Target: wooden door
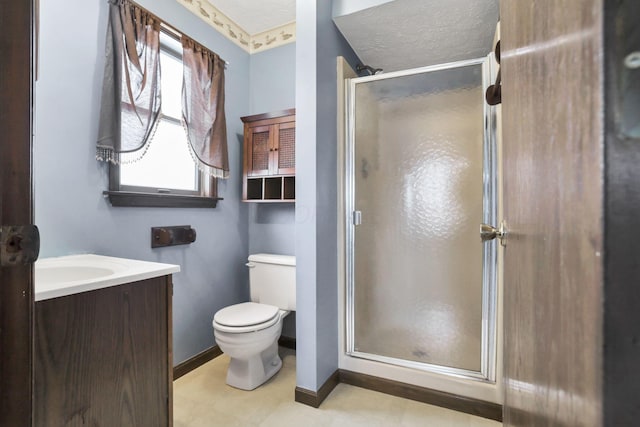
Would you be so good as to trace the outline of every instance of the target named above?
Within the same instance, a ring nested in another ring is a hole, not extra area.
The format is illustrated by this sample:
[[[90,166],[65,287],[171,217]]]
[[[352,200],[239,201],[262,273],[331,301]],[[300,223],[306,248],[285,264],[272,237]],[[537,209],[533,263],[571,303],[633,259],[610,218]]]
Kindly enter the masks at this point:
[[[541,1],[501,0],[501,12],[504,214],[509,233],[504,258],[504,424],[516,426],[600,426],[603,409],[601,397],[602,380],[603,230],[603,123],[602,0]]]
[[[636,0],[621,0],[604,5],[605,114],[605,207],[604,220],[605,226],[604,249],[605,257],[604,286],[604,340],[603,353],[604,361],[603,390],[604,426],[636,426],[640,417],[640,237],[640,28],[638,24],[640,16],[640,2]]]
[[[3,1],[0,7],[0,203],[0,225],[31,225],[33,221],[32,201],[31,146],[32,122],[32,59],[33,5],[30,0]],[[0,426],[30,426],[32,394],[31,382],[32,338],[32,310],[33,306],[32,265],[22,266],[0,267]]]

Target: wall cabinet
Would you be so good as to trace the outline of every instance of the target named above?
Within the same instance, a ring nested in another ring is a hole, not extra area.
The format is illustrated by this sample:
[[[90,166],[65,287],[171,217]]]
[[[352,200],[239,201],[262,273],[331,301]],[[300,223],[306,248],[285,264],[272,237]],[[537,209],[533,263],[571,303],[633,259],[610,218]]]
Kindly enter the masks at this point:
[[[172,292],[171,275],[36,302],[35,307],[33,416],[35,427],[77,426],[149,426],[160,427],[172,425],[172,403],[171,306]]]
[[[249,202],[295,202],[295,109],[290,109],[277,112],[241,117],[244,124],[244,153],[243,188],[243,200]]]

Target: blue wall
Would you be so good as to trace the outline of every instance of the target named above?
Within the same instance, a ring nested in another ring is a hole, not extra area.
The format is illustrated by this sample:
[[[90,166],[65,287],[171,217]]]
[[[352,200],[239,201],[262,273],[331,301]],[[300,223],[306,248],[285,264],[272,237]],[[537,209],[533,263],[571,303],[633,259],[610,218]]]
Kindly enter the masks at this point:
[[[296,61],[296,104],[297,112],[296,142],[297,146],[296,161],[296,245],[297,267],[297,385],[316,392],[338,367],[337,232],[337,122],[336,114],[337,94],[336,56],[344,56],[354,69],[358,59],[332,22],[332,3],[325,0],[298,0],[296,16],[297,26]]]
[[[295,57],[296,51],[295,42],[259,53],[250,56],[250,114],[256,114],[287,109],[295,107]],[[249,245],[249,253],[270,253],[290,255],[295,255],[295,204],[289,203],[262,204],[258,203],[248,203],[249,215],[248,221]],[[289,337],[295,337],[295,313],[291,313],[284,321],[282,335]]]
[[[34,153],[35,215],[42,234],[42,257],[81,253],[92,253],[179,264],[183,270],[174,276],[174,363],[178,363],[213,345],[212,317],[215,311],[227,305],[248,300],[248,276],[244,265],[248,252],[248,208],[241,202],[242,140],[243,127],[239,117],[249,114],[249,55],[173,0],[137,0],[140,4],[216,52],[229,62],[226,74],[226,109],[229,140],[230,180],[220,182],[219,191],[224,200],[214,209],[113,208],[101,194],[108,186],[106,165],[94,160],[103,70],[107,12],[107,1],[52,0],[41,2],[40,53],[40,75],[36,85],[36,108]],[[150,226],[190,224],[198,231],[197,241],[191,245],[150,250]]]
[[[256,114],[287,109],[295,107],[295,43],[285,45],[250,56],[250,114]],[[271,204],[249,203],[249,253],[258,253],[262,252],[291,255],[295,255],[295,204],[286,203],[280,204]]]
[[[287,109],[295,107],[295,64],[296,46],[294,42],[282,46],[251,55],[250,60],[250,108],[251,114],[256,114]]]

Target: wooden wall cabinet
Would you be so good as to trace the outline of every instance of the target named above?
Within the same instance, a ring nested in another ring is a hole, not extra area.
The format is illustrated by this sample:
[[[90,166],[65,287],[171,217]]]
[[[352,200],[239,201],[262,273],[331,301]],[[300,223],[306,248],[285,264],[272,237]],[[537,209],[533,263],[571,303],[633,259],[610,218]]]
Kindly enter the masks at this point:
[[[171,308],[172,290],[171,275],[35,302],[34,378],[34,426],[43,427],[76,426],[148,426],[161,427],[172,426],[172,319]]]
[[[277,112],[241,117],[244,125],[243,201],[252,202],[295,202],[295,109],[290,109]]]

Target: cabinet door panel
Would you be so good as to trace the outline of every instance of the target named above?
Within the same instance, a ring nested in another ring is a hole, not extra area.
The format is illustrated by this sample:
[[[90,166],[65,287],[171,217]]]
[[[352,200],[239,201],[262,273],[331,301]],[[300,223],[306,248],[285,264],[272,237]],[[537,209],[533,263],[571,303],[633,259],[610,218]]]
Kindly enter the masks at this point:
[[[273,168],[275,174],[295,174],[295,122],[289,122],[287,123],[283,123],[277,126],[277,133],[273,136],[278,136],[275,138],[276,145],[275,149],[277,154],[274,157]]]
[[[34,426],[41,427],[76,426],[172,426],[171,409],[172,402],[171,361],[171,279],[166,276],[38,302],[35,306],[34,373]]]
[[[249,128],[248,137],[249,142],[247,145],[247,160],[246,164],[247,170],[247,175],[252,176],[260,176],[269,174],[270,164],[270,159],[272,151],[272,135],[270,126],[260,126],[258,127]]]

